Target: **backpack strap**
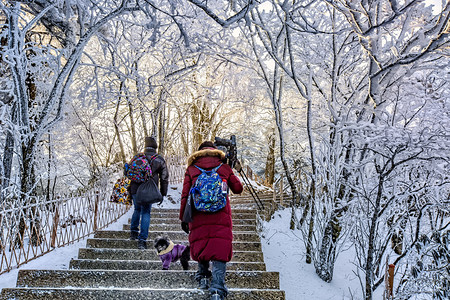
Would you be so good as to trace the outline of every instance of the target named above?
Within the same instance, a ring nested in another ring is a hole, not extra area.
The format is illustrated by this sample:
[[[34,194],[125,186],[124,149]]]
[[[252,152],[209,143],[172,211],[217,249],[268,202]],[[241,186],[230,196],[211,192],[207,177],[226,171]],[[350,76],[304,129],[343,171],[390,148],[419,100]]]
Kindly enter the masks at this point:
[[[203,173],[207,171],[201,168],[196,165],[193,166],[195,167]]]
[[[147,161],[148,159],[149,161],[150,167],[152,171],[152,175],[151,178],[153,178],[153,174],[152,163],[154,159],[156,159],[157,156],[158,158],[158,153],[156,153],[156,154],[150,157],[150,158],[149,160],[146,154]]]
[[[151,155],[149,163],[151,164],[153,160],[157,158],[158,156],[158,154],[156,154],[152,156]]]
[[[210,174],[214,171],[215,172],[222,166],[222,162],[220,165],[208,171],[201,168],[196,165],[194,165],[195,167],[203,173]],[[199,190],[198,189],[196,183],[197,185],[197,180],[191,188],[189,194],[194,193]]]
[[[208,173],[215,172],[221,167],[223,163],[220,164],[220,165],[208,171],[205,170],[201,168],[196,165],[193,165],[198,169],[203,173]]]

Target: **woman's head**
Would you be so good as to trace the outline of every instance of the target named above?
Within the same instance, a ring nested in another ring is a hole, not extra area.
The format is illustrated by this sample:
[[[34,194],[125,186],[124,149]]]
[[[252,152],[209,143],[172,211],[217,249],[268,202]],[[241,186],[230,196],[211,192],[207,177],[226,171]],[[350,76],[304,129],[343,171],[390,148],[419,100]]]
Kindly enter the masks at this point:
[[[199,146],[198,150],[209,149],[217,149],[217,148],[214,144],[213,142],[209,141],[205,141]]]

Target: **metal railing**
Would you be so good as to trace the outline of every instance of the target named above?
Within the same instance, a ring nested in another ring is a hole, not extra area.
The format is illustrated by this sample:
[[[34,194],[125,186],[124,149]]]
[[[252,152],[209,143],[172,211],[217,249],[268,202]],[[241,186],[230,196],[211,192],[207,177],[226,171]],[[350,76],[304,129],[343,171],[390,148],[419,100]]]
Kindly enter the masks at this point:
[[[1,257],[0,268],[0,275],[14,268],[26,263],[51,251],[55,248],[64,246],[87,236],[97,230],[105,227],[121,217],[131,207],[110,202],[111,191],[104,189],[78,196],[63,196],[50,200],[40,197],[28,198],[28,203],[23,203],[19,200],[5,202],[0,205],[0,253]]]
[[[173,155],[165,157],[166,164],[168,168],[169,174],[169,184],[177,184],[183,182],[186,169],[187,165],[187,161],[186,157],[179,155]]]
[[[0,274],[6,273],[15,268],[47,253],[58,247],[64,246],[81,239],[107,226],[115,221],[129,210],[131,206],[110,202],[112,187],[106,184],[103,188],[77,196],[73,195],[60,196],[50,200],[43,197],[36,197],[26,198],[26,202],[18,199],[6,201],[0,204]],[[166,161],[169,171],[169,184],[176,184],[183,181],[186,164],[186,158],[182,156],[167,156]]]

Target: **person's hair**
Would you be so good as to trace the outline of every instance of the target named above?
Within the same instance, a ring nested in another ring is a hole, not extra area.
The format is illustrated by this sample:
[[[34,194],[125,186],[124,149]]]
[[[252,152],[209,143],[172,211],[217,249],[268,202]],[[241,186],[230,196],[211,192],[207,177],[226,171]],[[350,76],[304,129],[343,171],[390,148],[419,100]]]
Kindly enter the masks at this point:
[[[201,150],[205,148],[212,148],[217,149],[217,148],[214,144],[213,142],[209,141],[205,141],[199,146],[198,150]]]

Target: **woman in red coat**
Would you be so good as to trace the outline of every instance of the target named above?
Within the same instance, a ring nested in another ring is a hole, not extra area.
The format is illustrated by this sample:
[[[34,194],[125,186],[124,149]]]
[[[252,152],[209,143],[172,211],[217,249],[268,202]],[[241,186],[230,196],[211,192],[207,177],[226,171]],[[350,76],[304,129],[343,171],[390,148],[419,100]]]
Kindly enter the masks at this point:
[[[209,289],[212,295],[211,299],[220,300],[226,297],[228,291],[225,285],[226,262],[230,261],[232,257],[232,239],[233,241],[231,209],[228,195],[226,206],[217,212],[211,213],[202,212],[194,210],[191,224],[182,223],[182,228],[189,234],[190,252],[192,259],[198,262],[198,270],[195,277],[202,289]],[[217,149],[212,142],[206,141],[201,144],[198,150],[189,157],[187,170],[186,170],[181,199],[180,216],[180,221],[182,218],[187,199],[191,188],[194,184],[201,172],[196,166],[205,170],[210,170],[220,165],[225,157],[225,153]],[[234,194],[239,194],[243,191],[243,187],[237,176],[236,177],[228,164],[223,164],[216,170],[222,180],[226,180],[228,186]],[[209,266],[210,261],[212,262],[212,278],[210,287],[208,278],[211,277]]]

